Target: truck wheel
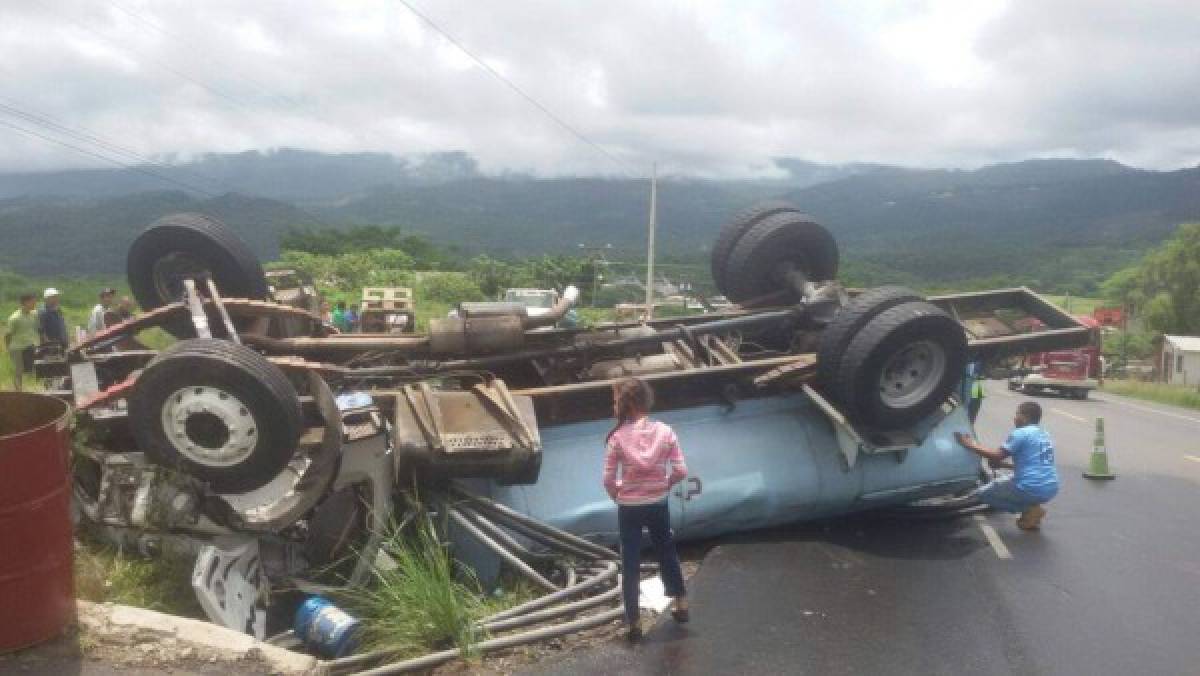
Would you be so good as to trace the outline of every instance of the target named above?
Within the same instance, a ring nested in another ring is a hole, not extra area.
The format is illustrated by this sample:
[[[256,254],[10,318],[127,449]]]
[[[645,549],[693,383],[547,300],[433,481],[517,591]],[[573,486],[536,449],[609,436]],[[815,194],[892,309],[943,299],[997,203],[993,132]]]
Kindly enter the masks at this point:
[[[853,299],[835,315],[833,321],[821,332],[817,352],[817,381],[827,387],[832,386],[841,364],[843,353],[854,336],[875,316],[891,308],[904,303],[925,300],[920,295],[909,289],[897,286],[886,286],[870,289]]]
[[[948,398],[963,375],[967,359],[967,341],[961,325],[939,308],[926,302],[908,302],[889,309],[871,319],[853,338],[844,353],[834,385],[835,398],[845,406],[852,417],[868,428],[895,429],[918,421],[931,413]]]
[[[734,215],[732,219],[724,225],[713,245],[711,260],[711,270],[713,279],[722,294],[727,294],[725,283],[725,271],[729,256],[736,244],[749,229],[767,217],[784,212],[795,212],[799,213],[800,209],[795,205],[786,201],[772,200],[754,205]]]
[[[724,276],[726,296],[736,303],[743,303],[781,291],[786,292],[793,300],[797,298],[784,274],[791,269],[799,269],[810,281],[823,281],[835,278],[838,266],[838,250],[835,240],[826,229],[802,214],[791,212],[782,212],[766,218],[751,227],[734,246],[727,263]]]
[[[242,493],[265,485],[285,467],[296,449],[303,425],[298,394],[283,372],[252,349],[231,342],[195,339],[177,342],[154,359],[139,376],[129,400],[129,420],[136,442],[156,463],[177,469],[209,483],[216,492]]]
[[[223,296],[264,300],[268,297],[268,284],[260,263],[249,247],[221,222],[208,216],[192,213],[177,213],[160,218],[139,235],[132,244],[127,255],[127,276],[132,292],[142,308],[148,310],[179,300],[183,293],[182,276],[209,273]]]

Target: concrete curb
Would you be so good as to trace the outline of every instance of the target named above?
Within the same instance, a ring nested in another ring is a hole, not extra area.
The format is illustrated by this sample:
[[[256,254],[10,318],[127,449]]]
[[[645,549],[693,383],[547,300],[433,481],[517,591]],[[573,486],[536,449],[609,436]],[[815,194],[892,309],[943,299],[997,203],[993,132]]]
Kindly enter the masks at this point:
[[[101,634],[122,631],[146,632],[216,652],[231,661],[255,660],[260,662],[277,674],[318,674],[316,658],[260,642],[251,636],[206,622],[128,606],[77,601],[79,626],[84,629]]]

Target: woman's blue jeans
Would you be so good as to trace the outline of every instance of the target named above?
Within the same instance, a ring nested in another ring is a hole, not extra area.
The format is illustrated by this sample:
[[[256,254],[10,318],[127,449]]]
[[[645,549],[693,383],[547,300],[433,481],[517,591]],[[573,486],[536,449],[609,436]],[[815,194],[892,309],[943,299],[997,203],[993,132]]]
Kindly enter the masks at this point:
[[[618,521],[623,569],[622,579],[625,614],[627,623],[633,625],[639,617],[638,603],[640,579],[640,555],[643,527],[647,529],[659,563],[661,577],[668,597],[681,597],[685,595],[684,582],[671,528],[667,501],[657,503],[632,506],[618,505]]]

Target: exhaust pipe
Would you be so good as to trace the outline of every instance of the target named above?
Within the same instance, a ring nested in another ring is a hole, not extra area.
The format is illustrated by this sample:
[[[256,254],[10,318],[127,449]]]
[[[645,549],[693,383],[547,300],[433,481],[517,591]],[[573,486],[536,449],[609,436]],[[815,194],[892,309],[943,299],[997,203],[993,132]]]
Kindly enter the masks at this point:
[[[580,295],[579,289],[573,285],[568,285],[564,291],[558,303],[546,314],[534,317],[525,315],[523,319],[523,327],[527,330],[547,326],[552,326],[558,323],[577,302]]]

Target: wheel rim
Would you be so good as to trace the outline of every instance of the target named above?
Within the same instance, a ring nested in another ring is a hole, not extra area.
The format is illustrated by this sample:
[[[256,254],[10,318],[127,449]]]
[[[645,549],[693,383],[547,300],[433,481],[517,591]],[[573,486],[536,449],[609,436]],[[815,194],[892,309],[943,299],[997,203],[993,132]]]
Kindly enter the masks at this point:
[[[194,386],[178,390],[168,398],[162,409],[162,425],[169,441],[181,455],[201,465],[212,467],[228,467],[244,461],[252,454],[258,438],[256,421],[248,408],[235,396],[218,388],[203,386]]]
[[[945,349],[941,344],[932,341],[924,340],[907,345],[889,358],[882,371],[879,386],[882,402],[889,407],[898,409],[907,408],[920,404],[936,390],[945,373],[947,360]]]
[[[177,300],[183,296],[183,278],[211,275],[211,272],[203,262],[185,253],[179,252],[173,252],[157,260],[153,267],[153,282],[157,293],[162,302],[167,303]]]

